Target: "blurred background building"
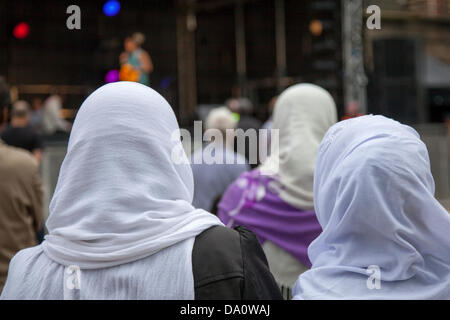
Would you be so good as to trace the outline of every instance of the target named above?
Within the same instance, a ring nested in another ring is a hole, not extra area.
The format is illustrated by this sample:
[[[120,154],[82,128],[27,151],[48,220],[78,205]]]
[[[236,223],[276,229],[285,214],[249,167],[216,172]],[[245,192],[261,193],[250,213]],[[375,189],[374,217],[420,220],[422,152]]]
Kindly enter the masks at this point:
[[[449,209],[450,187],[450,173],[449,169],[450,159],[449,150],[450,100],[450,0],[364,0],[364,7],[374,4],[380,6],[382,19],[380,31],[364,28],[364,43],[365,69],[368,77],[367,94],[367,110],[371,113],[384,114],[404,122],[412,124],[419,132],[429,151],[433,175],[436,183],[436,195]],[[363,16],[367,18],[367,12]]]

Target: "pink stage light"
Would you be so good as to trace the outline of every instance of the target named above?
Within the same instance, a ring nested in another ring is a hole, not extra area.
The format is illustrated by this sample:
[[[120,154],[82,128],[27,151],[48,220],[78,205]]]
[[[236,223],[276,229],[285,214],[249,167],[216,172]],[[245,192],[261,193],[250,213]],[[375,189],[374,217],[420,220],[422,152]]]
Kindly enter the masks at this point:
[[[109,71],[108,71],[105,76],[105,82],[108,83],[115,82],[119,81],[119,71],[114,69]]]

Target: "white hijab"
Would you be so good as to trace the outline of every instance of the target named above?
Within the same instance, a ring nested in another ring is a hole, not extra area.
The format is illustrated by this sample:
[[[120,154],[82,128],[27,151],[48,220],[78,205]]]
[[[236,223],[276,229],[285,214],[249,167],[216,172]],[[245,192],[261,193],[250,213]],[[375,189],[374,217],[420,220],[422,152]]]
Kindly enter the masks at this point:
[[[119,82],[101,87],[88,97],[78,112],[69,141],[67,154],[62,164],[56,189],[50,205],[50,215],[46,225],[49,232],[43,244],[44,251],[50,258],[63,265],[75,265],[87,269],[104,268],[137,260],[155,253],[178,242],[197,235],[209,227],[220,224],[219,220],[208,212],[196,209],[191,205],[194,189],[192,172],[187,157],[183,164],[174,164],[171,157],[173,151],[181,146],[180,138],[173,142],[170,137],[179,128],[174,114],[169,104],[155,91],[143,85],[130,82]]]
[[[313,181],[317,149],[326,132],[337,120],[336,107],[332,97],[327,91],[320,87],[312,84],[297,84],[286,89],[279,97],[274,108],[272,129],[279,129],[279,143],[274,146],[278,152],[273,151],[266,161],[259,168],[264,173],[270,173],[277,176],[283,187],[280,196],[283,200],[295,207],[305,210],[310,210],[314,208],[313,197]]]
[[[2,295],[2,299],[55,299],[64,297],[70,299],[84,298],[89,299],[193,299],[194,293],[191,257],[195,236],[211,226],[222,225],[218,218],[204,210],[196,210],[191,204],[193,197],[193,178],[190,166],[185,154],[183,164],[175,164],[170,156],[174,150],[182,150],[180,138],[170,139],[179,128],[174,114],[168,103],[155,91],[143,85],[131,82],[120,82],[102,86],[88,97],[79,110],[70,137],[67,154],[62,164],[56,189],[50,205],[50,215],[46,224],[49,232],[41,246],[20,251],[11,262],[7,282]],[[81,291],[63,289],[63,278],[75,268],[81,268]]]
[[[299,277],[294,288],[294,299],[450,299],[450,216],[434,197],[434,181],[431,173],[427,149],[414,129],[382,116],[365,116],[338,123],[328,131],[319,149],[314,183],[315,211],[324,232],[309,246],[308,253],[313,267]]]

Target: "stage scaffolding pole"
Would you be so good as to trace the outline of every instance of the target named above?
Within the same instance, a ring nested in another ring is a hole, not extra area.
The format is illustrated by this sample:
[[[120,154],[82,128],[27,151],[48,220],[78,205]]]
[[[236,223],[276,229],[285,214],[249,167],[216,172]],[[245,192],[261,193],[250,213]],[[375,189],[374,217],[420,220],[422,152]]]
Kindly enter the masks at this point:
[[[284,87],[283,86],[282,80],[286,75],[287,64],[286,59],[286,45],[285,22],[285,7],[284,0],[275,0],[275,28],[276,50],[276,55],[277,77],[277,90],[280,94]]]
[[[364,25],[363,24],[363,0],[342,0],[342,21],[343,55],[344,81],[343,85],[344,91],[344,108],[353,103],[357,104],[359,113],[366,114],[367,110],[366,92],[367,78],[364,69],[364,54],[363,37],[362,39]]]
[[[196,15],[193,6],[196,0],[177,0],[177,12],[176,16],[177,30],[177,58],[179,102],[179,114],[182,124],[193,119],[197,103],[197,92],[196,69],[195,46]]]
[[[235,6],[235,22],[236,64],[236,68],[238,85],[241,96],[245,96],[248,94],[247,89],[247,70],[246,59],[245,28],[244,5],[243,0],[237,0]]]

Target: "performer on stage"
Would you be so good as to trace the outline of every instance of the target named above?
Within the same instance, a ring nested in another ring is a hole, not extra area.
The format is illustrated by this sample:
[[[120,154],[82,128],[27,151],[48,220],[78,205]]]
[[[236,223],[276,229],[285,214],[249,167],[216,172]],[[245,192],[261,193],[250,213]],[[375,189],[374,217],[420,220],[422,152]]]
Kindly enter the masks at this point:
[[[132,81],[137,82],[149,86],[149,75],[153,70],[153,64],[150,56],[141,46],[145,41],[145,37],[141,32],[136,32],[125,39],[124,44],[125,51],[120,56],[121,69],[120,70],[119,79],[123,81]]]

